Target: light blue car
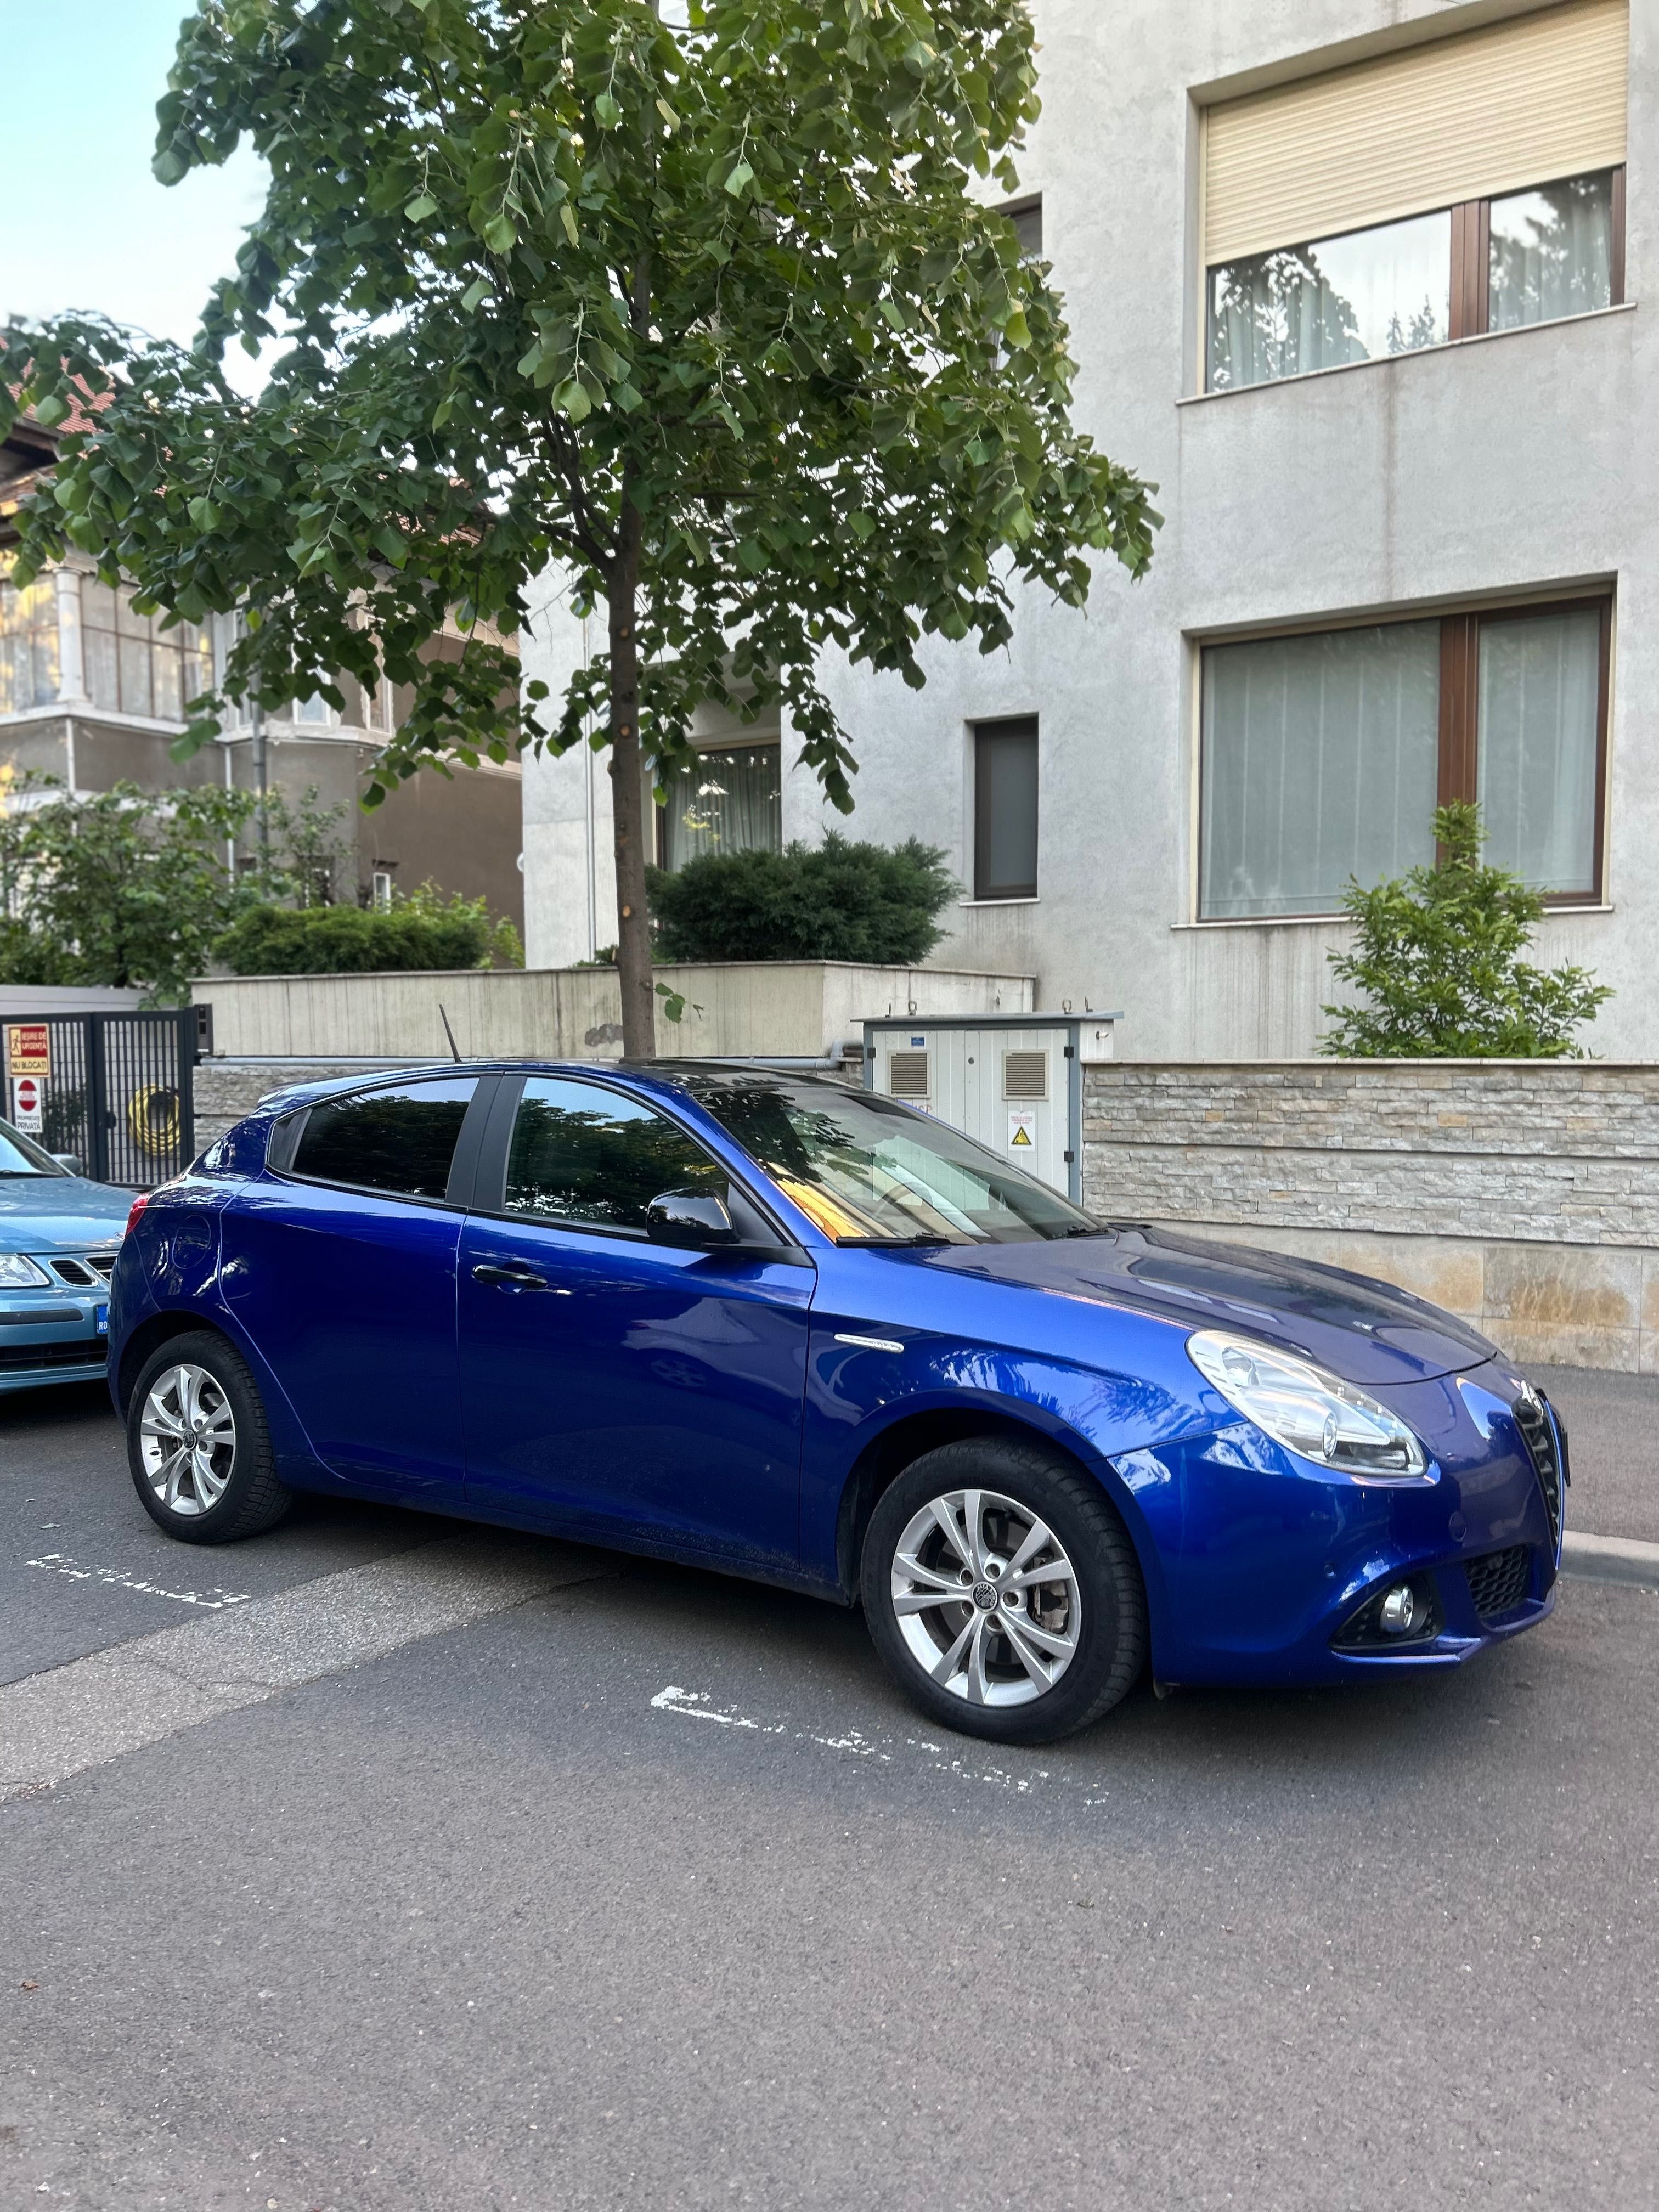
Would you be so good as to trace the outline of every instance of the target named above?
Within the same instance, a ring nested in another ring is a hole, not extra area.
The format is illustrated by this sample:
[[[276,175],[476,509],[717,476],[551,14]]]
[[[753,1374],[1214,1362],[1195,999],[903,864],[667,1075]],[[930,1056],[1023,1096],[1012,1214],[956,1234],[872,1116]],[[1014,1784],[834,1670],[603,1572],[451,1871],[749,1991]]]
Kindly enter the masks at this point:
[[[4,1121],[0,1121],[0,1393],[102,1377],[107,1346],[109,1279],[135,1193],[84,1178],[70,1156],[54,1157]]]

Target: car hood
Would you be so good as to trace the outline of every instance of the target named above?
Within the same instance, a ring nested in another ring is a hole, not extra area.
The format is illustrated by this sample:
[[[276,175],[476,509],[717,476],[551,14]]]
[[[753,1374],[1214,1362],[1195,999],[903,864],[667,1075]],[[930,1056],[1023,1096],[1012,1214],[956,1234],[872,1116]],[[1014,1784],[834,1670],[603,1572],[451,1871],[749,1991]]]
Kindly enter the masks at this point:
[[[1048,1243],[953,1248],[927,1254],[930,1264],[1064,1297],[1128,1306],[1197,1328],[1230,1328],[1300,1353],[1344,1379],[1361,1385],[1421,1381],[1475,1366],[1493,1357],[1496,1348],[1471,1327],[1403,1290],[1336,1268],[1277,1253],[1182,1236],[1141,1225],[1118,1224],[1095,1236]]]
[[[0,1251],[21,1252],[74,1251],[106,1249],[119,1242],[134,1195],[132,1192],[75,1176],[0,1176]]]

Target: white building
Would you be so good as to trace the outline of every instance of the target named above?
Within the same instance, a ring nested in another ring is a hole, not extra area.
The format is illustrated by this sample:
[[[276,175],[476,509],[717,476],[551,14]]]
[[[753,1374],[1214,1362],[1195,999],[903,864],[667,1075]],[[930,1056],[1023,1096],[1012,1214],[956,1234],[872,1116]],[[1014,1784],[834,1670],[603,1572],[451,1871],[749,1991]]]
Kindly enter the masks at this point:
[[[1659,152],[1659,8],[1655,0],[1035,0],[1045,106],[1022,164],[1026,217],[1066,300],[1078,362],[1077,417],[1110,453],[1158,482],[1167,522],[1144,584],[1103,563],[1085,615],[1028,593],[1006,655],[934,645],[925,692],[838,664],[825,677],[861,763],[850,834],[887,842],[915,834],[947,849],[965,892],[939,963],[1037,974],[1045,1002],[1124,1008],[1121,1049],[1135,1057],[1301,1055],[1315,1047],[1341,889],[1429,858],[1437,798],[1480,798],[1492,832],[1489,852],[1550,895],[1543,956],[1581,961],[1618,990],[1589,1036],[1598,1054],[1659,1058],[1659,1004],[1643,946],[1659,942],[1659,758],[1645,732],[1659,660],[1659,356],[1644,300],[1659,252],[1647,161]],[[584,957],[614,936],[606,758],[526,764],[525,836],[529,957],[551,964]],[[663,835],[670,862],[708,842],[817,836],[836,823],[781,732],[728,729],[709,720],[706,774],[677,792]],[[526,664],[556,682],[582,641],[553,606]]]

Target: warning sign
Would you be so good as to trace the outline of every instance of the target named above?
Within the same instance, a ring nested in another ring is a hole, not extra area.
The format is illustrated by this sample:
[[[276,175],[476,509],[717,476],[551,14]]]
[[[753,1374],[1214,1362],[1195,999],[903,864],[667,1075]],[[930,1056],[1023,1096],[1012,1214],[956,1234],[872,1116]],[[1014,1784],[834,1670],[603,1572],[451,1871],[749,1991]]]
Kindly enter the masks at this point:
[[[40,1134],[43,1121],[42,1085],[38,1078],[32,1076],[19,1076],[13,1079],[13,1121],[15,1127],[25,1133]]]
[[[1009,1125],[1008,1142],[1011,1150],[1035,1150],[1036,1136],[1036,1112],[1035,1109],[1010,1109],[1008,1118]]]
[[[51,1075],[50,1030],[46,1023],[7,1024],[5,1030],[6,1073],[12,1077],[32,1076],[46,1078]]]

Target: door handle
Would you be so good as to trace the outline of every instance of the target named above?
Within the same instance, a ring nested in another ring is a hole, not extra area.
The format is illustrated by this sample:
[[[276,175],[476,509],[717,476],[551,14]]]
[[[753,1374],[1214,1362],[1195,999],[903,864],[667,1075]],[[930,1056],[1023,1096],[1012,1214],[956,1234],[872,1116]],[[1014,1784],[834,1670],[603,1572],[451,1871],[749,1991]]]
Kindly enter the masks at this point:
[[[546,1279],[522,1267],[480,1264],[472,1268],[473,1279],[483,1285],[491,1285],[510,1291],[542,1291],[548,1287]]]

